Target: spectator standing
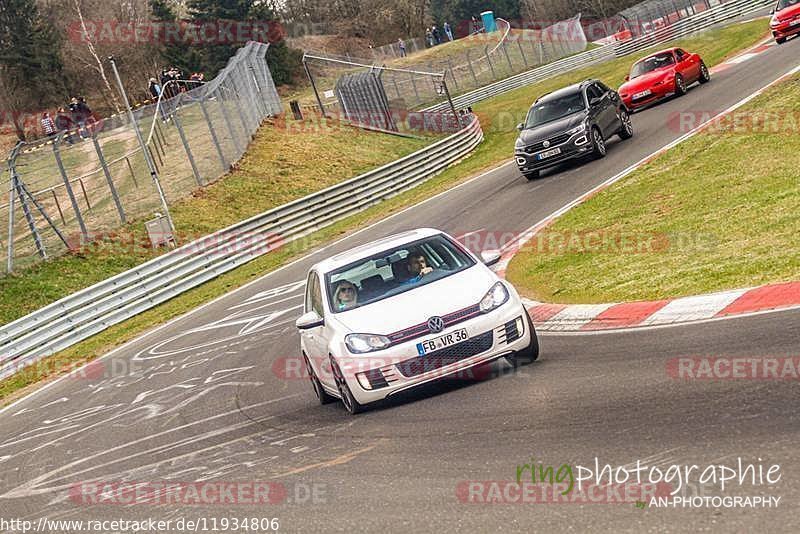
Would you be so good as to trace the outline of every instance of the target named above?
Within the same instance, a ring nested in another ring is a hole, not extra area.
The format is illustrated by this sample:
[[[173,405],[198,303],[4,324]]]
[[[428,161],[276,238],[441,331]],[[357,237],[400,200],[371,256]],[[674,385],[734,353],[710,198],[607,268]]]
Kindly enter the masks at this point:
[[[41,119],[41,123],[44,134],[48,137],[52,137],[57,133],[57,129],[55,123],[53,119],[48,112],[44,112]]]
[[[401,57],[406,57],[406,47],[405,43],[402,38],[398,38],[398,45]]]
[[[158,82],[155,78],[150,78],[148,90],[151,95],[153,99],[157,100],[161,93],[161,87]]]
[[[64,138],[70,145],[74,144],[74,139],[70,131],[73,125],[70,115],[66,108],[62,106],[58,109],[55,120],[55,125],[58,132],[66,132]]]
[[[87,124],[93,123],[91,110],[88,106],[84,97],[79,97],[77,100],[78,120],[78,124],[81,129],[79,133],[84,140],[91,135],[89,129],[87,128]]]
[[[428,27],[425,34],[426,36],[426,43],[427,41],[429,47],[433,47],[435,44],[434,42],[433,35],[430,28]]]
[[[434,40],[434,44],[437,45],[441,43],[441,35],[439,29],[434,25],[433,24],[431,31]]]
[[[445,34],[446,34],[449,41],[453,41],[454,37],[453,36],[452,30],[448,22],[444,21],[443,27]]]

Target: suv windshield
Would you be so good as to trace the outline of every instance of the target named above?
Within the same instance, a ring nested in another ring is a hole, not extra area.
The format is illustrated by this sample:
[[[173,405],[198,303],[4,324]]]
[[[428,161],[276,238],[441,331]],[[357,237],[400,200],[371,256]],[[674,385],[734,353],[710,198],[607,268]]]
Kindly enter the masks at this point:
[[[367,305],[449,276],[473,266],[475,262],[458,246],[443,235],[437,235],[382,252],[366,259],[361,260],[326,274],[326,284],[331,310],[336,313]]]
[[[525,128],[530,128],[554,121],[575,113],[582,111],[586,108],[582,92],[579,90],[574,93],[556,98],[550,99],[534,104],[529,111],[526,119]]]
[[[779,11],[797,4],[800,3],[800,0],[779,0],[778,5],[777,3],[776,11]]]
[[[633,79],[640,76],[664,67],[674,64],[675,62],[672,52],[664,52],[644,59],[638,62],[633,66],[630,74],[630,78]]]

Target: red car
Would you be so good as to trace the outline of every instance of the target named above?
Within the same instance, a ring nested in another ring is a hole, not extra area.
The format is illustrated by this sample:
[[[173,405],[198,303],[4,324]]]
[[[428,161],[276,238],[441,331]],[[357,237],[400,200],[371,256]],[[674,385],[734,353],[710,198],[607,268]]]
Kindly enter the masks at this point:
[[[779,0],[776,6],[770,21],[770,28],[777,44],[781,44],[785,42],[788,37],[800,33],[800,0]]]
[[[634,110],[653,103],[667,97],[674,95],[680,96],[686,93],[689,86],[695,82],[705,83],[710,80],[710,73],[702,59],[698,54],[689,53],[680,48],[672,48],[657,52],[637,62],[633,65],[625,83],[619,89],[619,93],[625,104],[629,109]]]

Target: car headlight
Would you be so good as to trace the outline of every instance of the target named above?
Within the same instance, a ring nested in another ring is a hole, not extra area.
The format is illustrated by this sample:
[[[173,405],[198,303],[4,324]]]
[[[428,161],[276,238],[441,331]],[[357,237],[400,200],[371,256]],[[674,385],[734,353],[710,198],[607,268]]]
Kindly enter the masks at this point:
[[[520,138],[518,138],[515,143],[515,149],[522,149],[526,146],[522,139]]]
[[[486,294],[481,300],[479,306],[481,312],[486,313],[500,306],[509,300],[509,293],[508,291],[502,282],[497,282]]]
[[[776,17],[772,17],[769,23],[770,27],[775,27],[780,25],[780,22]]]
[[[586,129],[585,123],[571,129],[567,131],[567,134],[572,135],[584,132]]]
[[[345,344],[350,351],[357,354],[366,353],[378,350],[385,348],[391,344],[391,342],[388,337],[380,335],[370,334],[356,334],[350,334],[345,337]]]

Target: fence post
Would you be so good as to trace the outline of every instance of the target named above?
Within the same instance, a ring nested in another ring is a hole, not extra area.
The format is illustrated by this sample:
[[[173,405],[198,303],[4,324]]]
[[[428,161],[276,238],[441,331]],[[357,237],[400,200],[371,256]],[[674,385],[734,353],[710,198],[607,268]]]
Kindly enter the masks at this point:
[[[131,175],[135,188],[139,189],[138,188],[138,182],[129,159],[126,155],[125,160],[129,171]]]
[[[484,54],[486,58],[490,68],[492,75],[493,79],[497,80],[497,77],[495,72],[494,67],[488,52],[488,45],[486,45],[484,50]]]
[[[43,259],[47,258],[45,248],[26,201],[20,179],[16,171],[15,166],[12,166],[12,178],[13,186],[21,203],[22,209],[32,235],[38,253]],[[9,244],[13,242],[13,228],[11,227]],[[8,249],[12,255],[8,255],[10,261],[13,256],[13,248]],[[10,272],[14,265],[9,261],[8,267]]]
[[[513,74],[514,68],[507,50],[505,41],[502,41],[500,46],[502,49],[507,60],[509,67],[509,75]]]
[[[216,97],[219,104],[222,116],[228,130],[230,134],[236,150],[237,154],[241,154],[243,151],[236,136],[235,132],[229,117],[226,108],[225,110],[226,105],[220,89],[224,87],[221,84],[216,91]]]
[[[198,185],[202,187],[203,184],[198,170],[189,144],[187,140],[180,120],[178,116],[178,110],[176,109],[172,115],[173,122],[176,127],[180,138],[183,145],[192,170],[193,174]]]
[[[205,95],[199,99],[199,104],[203,115],[210,132],[211,138],[221,162],[223,170],[226,171],[230,168],[223,153],[217,136],[205,105]]]
[[[409,75],[415,95],[417,102],[418,104],[420,100],[420,98],[419,93],[416,84],[414,76],[414,74],[409,73]]]
[[[517,39],[516,43],[517,42],[520,53],[521,56],[525,65],[526,70],[530,67],[526,56],[523,49],[520,39]]]
[[[57,165],[68,195],[71,204],[80,228],[81,233],[85,241],[88,241],[88,232],[68,177],[65,170],[58,146],[63,136],[63,132],[55,138],[52,146]]]
[[[479,83],[473,67],[471,56],[471,54],[472,50],[467,50],[467,63],[476,87],[478,87]]]
[[[98,141],[96,132],[92,132],[91,138],[105,177],[122,224],[126,224],[126,219],[124,211],[120,201],[119,196],[111,176],[104,156]]]
[[[447,61],[451,78],[453,80],[456,90],[456,91],[460,91],[459,85],[457,80],[454,74],[451,60],[448,56]]]
[[[8,224],[7,262],[7,273],[11,273],[13,270],[13,257],[14,249],[13,244],[15,217],[14,218],[15,200],[15,172],[13,169],[13,161],[16,156],[16,148],[8,162],[10,178],[9,181],[9,200],[8,207],[9,211]]]

